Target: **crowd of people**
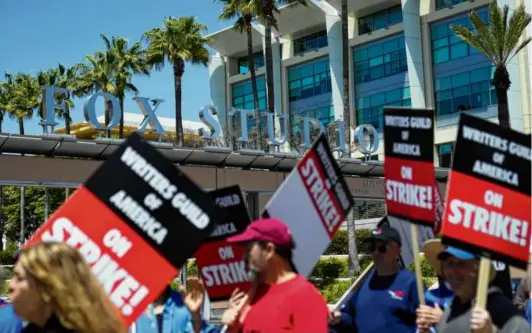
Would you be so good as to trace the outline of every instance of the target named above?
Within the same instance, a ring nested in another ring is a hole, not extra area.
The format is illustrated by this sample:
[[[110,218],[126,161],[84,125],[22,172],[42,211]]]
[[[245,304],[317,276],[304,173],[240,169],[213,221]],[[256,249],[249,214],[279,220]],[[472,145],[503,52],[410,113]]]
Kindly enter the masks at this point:
[[[188,278],[188,291],[182,288],[178,291],[167,288],[160,295],[129,328],[123,326],[120,316],[86,263],[75,249],[60,243],[41,243],[24,248],[17,257],[13,276],[9,283],[9,304],[0,305],[0,333],[126,333],[237,333],[273,333],[282,332],[305,333],[382,333],[387,332],[404,333],[429,332],[446,333],[474,332],[531,333],[530,307],[531,303],[530,270],[518,288],[513,302],[498,288],[492,284],[489,288],[486,309],[475,306],[480,258],[459,248],[445,246],[439,239],[430,240],[423,245],[424,255],[439,277],[437,285],[425,291],[426,305],[420,305],[415,274],[399,264],[402,244],[400,234],[394,228],[384,227],[373,230],[368,242],[375,267],[350,297],[336,310],[330,312],[324,299],[315,286],[297,273],[291,256],[295,245],[288,227],[282,222],[271,217],[253,222],[242,234],[229,238],[229,242],[247,245],[246,259],[252,283],[250,290],[235,290],[222,317],[222,326],[210,324],[202,318],[201,310],[205,295],[201,280],[197,277]],[[493,268],[489,279],[496,277]]]

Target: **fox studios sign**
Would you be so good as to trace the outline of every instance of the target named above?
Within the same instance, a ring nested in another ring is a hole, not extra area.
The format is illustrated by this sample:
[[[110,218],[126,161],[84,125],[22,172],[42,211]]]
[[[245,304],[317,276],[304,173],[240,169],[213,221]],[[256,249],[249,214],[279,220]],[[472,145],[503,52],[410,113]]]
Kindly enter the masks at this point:
[[[84,104],[84,119],[97,130],[106,132],[119,126],[121,117],[120,104],[116,96],[103,92],[96,92],[89,97]],[[70,92],[64,88],[52,86],[43,89],[44,116],[40,124],[44,130],[57,126],[56,115],[56,110],[67,110],[64,101],[58,102],[62,98],[69,98]],[[148,124],[156,135],[163,136],[167,134],[155,114],[157,109],[165,101],[161,99],[152,99],[144,97],[135,97],[133,98],[144,117],[136,132],[145,133]],[[222,127],[218,119],[217,111],[211,104],[201,108],[199,112],[199,118],[207,126],[208,130],[200,129],[198,134],[207,142],[205,147],[211,147],[209,143],[222,142],[223,136]],[[377,131],[372,125],[364,124],[356,127],[351,136],[358,150],[366,156],[373,154],[379,149],[379,136]],[[261,116],[266,122],[268,144],[272,146],[283,146],[287,141],[289,124],[287,115],[277,115],[280,127],[280,136],[274,135],[274,115],[265,111]],[[322,134],[326,130],[323,124],[317,119],[309,117],[298,117],[303,129],[301,136],[301,148],[311,148],[311,130],[317,130]],[[254,110],[245,110],[232,108],[229,112],[230,116],[239,115],[240,121],[240,137],[236,140],[242,143],[249,143],[247,121],[254,116]],[[108,125],[104,126],[98,120],[96,114],[96,103],[99,98],[112,105],[112,109]],[[346,153],[346,146],[344,138],[344,124],[342,119],[335,122],[337,126],[336,133],[337,151]]]

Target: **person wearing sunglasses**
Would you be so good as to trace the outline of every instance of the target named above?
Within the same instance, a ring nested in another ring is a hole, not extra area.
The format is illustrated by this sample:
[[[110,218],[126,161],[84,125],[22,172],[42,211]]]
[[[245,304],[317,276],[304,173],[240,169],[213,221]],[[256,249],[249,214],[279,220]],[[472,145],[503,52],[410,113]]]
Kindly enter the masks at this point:
[[[382,227],[372,231],[368,243],[375,268],[349,299],[341,306],[341,310],[332,313],[330,323],[335,330],[340,332],[377,333],[387,332],[402,333],[412,333],[416,331],[416,310],[419,305],[415,276],[412,272],[398,264],[401,252],[401,240],[399,232],[395,229],[390,227]]]

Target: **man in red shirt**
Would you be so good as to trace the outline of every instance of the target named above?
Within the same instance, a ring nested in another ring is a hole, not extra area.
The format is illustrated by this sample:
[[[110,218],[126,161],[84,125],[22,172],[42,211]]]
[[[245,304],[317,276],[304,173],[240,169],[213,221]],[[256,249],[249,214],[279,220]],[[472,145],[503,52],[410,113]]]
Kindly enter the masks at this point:
[[[279,220],[274,218],[266,218],[252,222],[242,234],[228,238],[228,242],[237,243],[244,243],[248,245],[247,258],[250,272],[254,279],[254,284],[245,301],[244,305],[228,309],[224,317],[229,325],[228,332],[252,333],[279,333],[283,332],[298,333],[328,333],[328,310],[326,302],[317,289],[308,281],[296,273],[292,258],[292,250],[295,246],[290,232],[287,226]]]

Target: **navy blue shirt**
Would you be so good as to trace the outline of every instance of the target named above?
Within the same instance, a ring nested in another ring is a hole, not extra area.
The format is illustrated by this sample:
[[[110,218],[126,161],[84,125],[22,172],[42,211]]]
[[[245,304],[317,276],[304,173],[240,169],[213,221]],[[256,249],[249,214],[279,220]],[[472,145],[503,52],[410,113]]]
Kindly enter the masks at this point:
[[[385,332],[404,333],[414,333],[416,330],[416,311],[419,301],[416,284],[415,275],[407,269],[403,269],[394,275],[388,276],[380,276],[374,271],[371,272],[369,277],[363,282],[361,286],[341,308],[341,320],[338,325],[342,331],[346,331],[362,333],[381,333]]]

